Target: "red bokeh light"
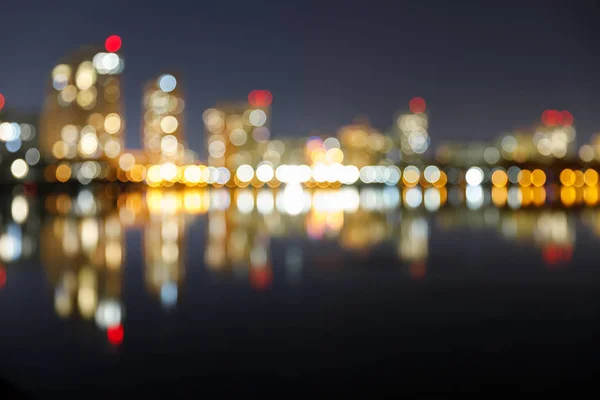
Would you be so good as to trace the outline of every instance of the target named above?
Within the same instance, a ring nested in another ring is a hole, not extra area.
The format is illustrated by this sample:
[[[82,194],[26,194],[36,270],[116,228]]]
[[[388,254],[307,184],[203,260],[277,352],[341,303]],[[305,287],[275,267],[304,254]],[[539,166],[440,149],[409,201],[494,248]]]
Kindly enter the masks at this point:
[[[568,111],[562,111],[561,114],[561,122],[563,126],[572,126],[574,121],[573,115]]]
[[[114,345],[118,345],[122,343],[124,336],[124,330],[121,324],[116,326],[110,327],[107,330],[107,336],[110,343]]]
[[[567,245],[561,246],[551,244],[543,247],[542,254],[543,258],[547,265],[554,266],[562,262],[568,262],[572,260],[573,254],[573,249],[571,245]]]
[[[4,287],[6,283],[7,279],[7,276],[5,268],[1,265],[0,266],[0,289]]]
[[[271,105],[273,97],[270,91],[266,90],[253,90],[248,96],[248,100],[249,104],[255,107],[267,107]]]
[[[0,110],[2,110],[5,104],[5,98],[0,92]]]
[[[112,53],[119,51],[122,45],[122,40],[119,36],[115,35],[112,35],[107,38],[105,43],[105,47],[108,52],[114,52]]]
[[[415,97],[410,100],[409,105],[411,112],[418,114],[425,112],[426,108],[426,103],[424,99],[420,97]]]
[[[273,275],[271,270],[265,266],[260,268],[252,268],[250,278],[251,284],[255,289],[260,290],[264,290],[269,287],[272,281]]]
[[[549,109],[543,112],[542,117],[542,121],[544,125],[549,126],[555,126],[559,124],[559,119],[562,119],[560,114],[557,110],[553,110]]]
[[[544,125],[551,127],[560,125],[565,126],[572,126],[574,122],[573,115],[568,111],[560,111],[552,109],[546,109],[542,114],[542,121]]]
[[[409,273],[412,278],[415,279],[419,280],[425,278],[427,272],[427,268],[425,262],[421,261],[417,261],[410,265],[409,269]]]

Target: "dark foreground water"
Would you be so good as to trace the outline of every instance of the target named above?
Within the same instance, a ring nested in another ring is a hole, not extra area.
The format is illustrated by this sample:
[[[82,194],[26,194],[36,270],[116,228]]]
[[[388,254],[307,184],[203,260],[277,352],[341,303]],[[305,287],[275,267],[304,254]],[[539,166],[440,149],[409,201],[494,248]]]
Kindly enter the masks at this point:
[[[45,194],[22,188],[5,189],[0,216],[0,376],[20,390],[42,398],[71,395],[81,398],[114,398],[118,395],[153,395],[198,397],[202,395],[323,392],[375,394],[381,392],[424,394],[468,390],[504,391],[575,390],[593,381],[600,358],[600,269],[597,261],[600,212],[592,207],[552,205],[523,206],[518,197],[503,205],[482,188],[481,197],[437,191],[402,192],[394,188],[367,188],[307,192],[294,187],[277,191],[224,190],[128,191],[105,186]]]

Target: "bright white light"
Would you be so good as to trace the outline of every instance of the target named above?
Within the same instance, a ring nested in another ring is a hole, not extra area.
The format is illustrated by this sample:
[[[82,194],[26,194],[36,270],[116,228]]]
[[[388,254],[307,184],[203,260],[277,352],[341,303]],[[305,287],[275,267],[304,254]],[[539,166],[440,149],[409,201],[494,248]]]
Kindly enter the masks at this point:
[[[242,165],[237,169],[236,174],[238,178],[241,182],[250,182],[254,176],[254,172],[253,168],[249,165],[245,164],[246,165]]]
[[[178,169],[176,165],[172,163],[168,163],[162,164],[160,167],[160,174],[162,179],[168,181],[175,181],[177,177]]]
[[[351,165],[347,165],[346,167],[345,165],[342,172],[341,181],[344,184],[351,185],[353,184],[359,179],[360,175],[359,169],[355,166]]]
[[[4,123],[0,124],[0,140],[5,142],[9,142],[16,139],[18,136],[17,130],[15,129],[14,125],[10,123],[4,122]]]
[[[484,177],[484,174],[481,168],[477,167],[471,167],[467,172],[465,176],[465,179],[468,185],[472,186],[476,186],[480,185],[483,181]]]
[[[274,171],[272,166],[268,164],[261,164],[263,165],[259,165],[256,171],[256,176],[260,181],[265,183],[270,181],[273,179],[274,175]]]
[[[11,165],[11,172],[14,177],[18,179],[22,179],[22,178],[26,177],[29,171],[29,167],[27,163],[22,159],[16,159]]]
[[[161,90],[168,93],[173,91],[176,87],[177,86],[177,82],[176,78],[172,75],[168,74],[166,74],[159,77],[158,81],[158,85]]]
[[[262,126],[266,123],[267,119],[267,115],[266,114],[263,110],[258,110],[258,109],[252,111],[249,116],[249,120],[252,125],[258,127]]]

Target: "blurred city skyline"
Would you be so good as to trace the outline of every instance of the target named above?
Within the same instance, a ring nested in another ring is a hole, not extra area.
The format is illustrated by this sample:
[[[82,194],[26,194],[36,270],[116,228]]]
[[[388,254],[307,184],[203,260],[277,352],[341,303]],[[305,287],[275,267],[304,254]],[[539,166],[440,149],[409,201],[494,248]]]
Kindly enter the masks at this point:
[[[187,136],[191,150],[206,150],[202,111],[225,99],[245,99],[251,89],[266,88],[274,94],[272,127],[273,138],[305,136],[314,132],[332,134],[359,116],[366,116],[377,129],[390,129],[399,110],[408,108],[407,100],[417,95],[427,99],[432,140],[488,140],[516,127],[530,127],[547,107],[572,111],[581,142],[586,142],[600,124],[594,112],[600,105],[595,95],[600,83],[592,69],[596,56],[591,50],[597,34],[591,24],[594,4],[581,2],[576,5],[543,2],[444,5],[436,2],[386,5],[369,4],[369,14],[360,6],[334,2],[323,5],[311,2],[300,3],[176,5],[169,9],[152,2],[126,2],[85,3],[64,1],[59,4],[11,4],[4,6],[3,30],[9,34],[0,35],[0,47],[6,55],[0,65],[0,91],[6,96],[7,107],[40,108],[51,68],[71,49],[102,41],[107,35],[116,33],[123,37],[123,53],[127,62],[124,84],[124,102],[127,125],[126,146],[139,147],[142,85],[145,81],[166,70],[181,71],[187,103]],[[166,29],[155,29],[163,23]]]

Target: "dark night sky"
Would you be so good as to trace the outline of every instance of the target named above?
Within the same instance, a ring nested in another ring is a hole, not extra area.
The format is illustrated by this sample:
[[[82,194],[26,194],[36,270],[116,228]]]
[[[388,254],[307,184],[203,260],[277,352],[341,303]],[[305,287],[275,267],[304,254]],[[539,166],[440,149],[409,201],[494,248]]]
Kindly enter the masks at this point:
[[[489,139],[514,127],[530,125],[545,108],[569,109],[575,116],[580,144],[600,128],[600,119],[595,111],[600,109],[600,82],[597,58],[599,33],[595,25],[599,8],[592,2],[526,1],[510,2],[488,1],[469,2],[461,1],[249,1],[239,2],[106,0],[102,1],[3,1],[0,11],[0,91],[5,94],[8,104],[19,107],[40,106],[51,68],[66,54],[84,44],[102,43],[109,34],[120,34],[124,41],[126,110],[129,130],[127,144],[139,148],[142,83],[164,71],[174,70],[183,73],[187,98],[187,133],[192,149],[203,151],[202,111],[222,100],[244,99],[251,89],[270,89],[274,95],[272,136],[305,135],[316,130],[327,133],[363,114],[378,128],[389,128],[397,111],[406,108],[409,98],[420,95],[428,100],[432,140],[451,139]]]

